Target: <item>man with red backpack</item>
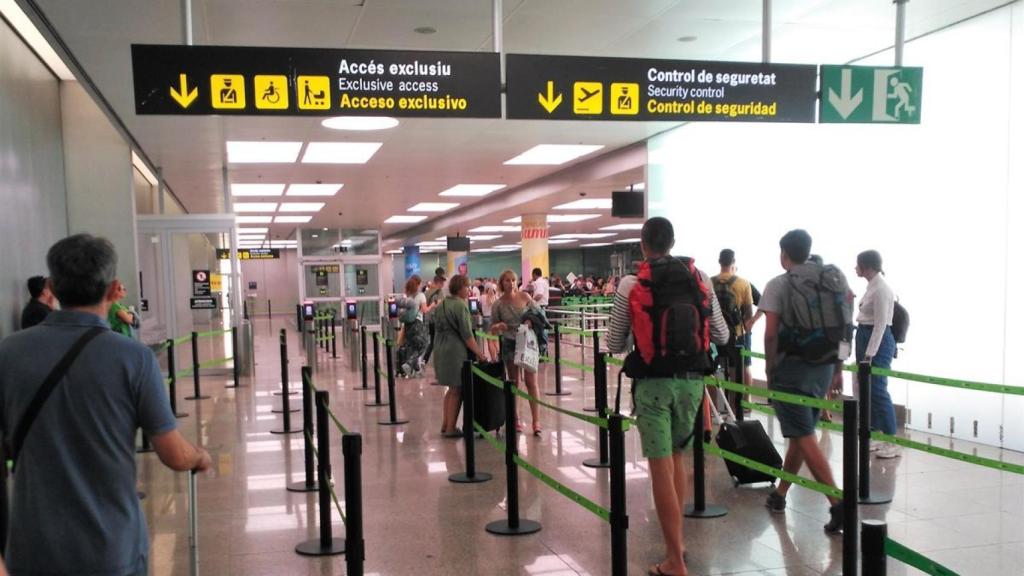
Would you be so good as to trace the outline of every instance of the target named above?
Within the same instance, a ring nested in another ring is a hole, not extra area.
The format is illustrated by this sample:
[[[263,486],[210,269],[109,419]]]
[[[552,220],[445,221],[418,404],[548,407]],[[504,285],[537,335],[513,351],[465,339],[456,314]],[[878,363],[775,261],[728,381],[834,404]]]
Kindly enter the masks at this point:
[[[681,513],[689,487],[682,454],[693,438],[695,417],[704,397],[703,377],[714,369],[710,354],[710,343],[723,344],[729,342],[729,331],[707,275],[695,267],[692,259],[669,256],[675,240],[672,224],[666,218],[656,217],[645,222],[641,232],[641,249],[645,258],[636,274],[622,278],[615,295],[607,341],[609,353],[618,353],[627,350],[631,334],[636,348],[626,358],[624,371],[634,380],[634,402],[637,426],[641,435],[643,455],[648,458],[655,504],[666,545],[666,558],[650,568],[649,573],[655,575],[687,575]]]

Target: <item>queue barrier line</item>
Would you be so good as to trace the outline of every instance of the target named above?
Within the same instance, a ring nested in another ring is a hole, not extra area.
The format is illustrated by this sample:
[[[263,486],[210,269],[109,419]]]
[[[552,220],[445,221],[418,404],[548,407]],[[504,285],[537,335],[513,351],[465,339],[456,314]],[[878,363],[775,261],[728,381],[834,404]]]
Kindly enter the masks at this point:
[[[498,341],[500,340],[500,337],[496,335],[487,333],[483,331],[478,330],[473,333],[477,336],[485,340]]]
[[[582,330],[565,326],[559,327],[559,333],[563,335],[578,336],[591,337],[595,335],[607,332],[607,330],[598,329]]]
[[[561,365],[582,370],[586,372],[595,372],[593,367],[578,363],[562,358],[558,360]]]
[[[315,342],[333,341],[336,338],[332,335],[326,335],[327,336],[313,338]]]
[[[622,367],[624,367],[624,359],[621,359],[608,355],[607,354],[605,360],[607,365],[612,365]]]
[[[813,397],[751,387],[732,382],[708,376],[703,380],[704,384],[731,391],[744,393],[788,403],[831,411],[841,412],[843,408],[842,402],[826,400]]]
[[[556,491],[595,515],[604,521],[610,523],[611,519],[611,514],[609,510],[602,507],[597,503],[574,491],[545,473],[517,455],[512,458],[517,465]],[[504,442],[484,429],[480,424],[474,421],[474,428],[488,443],[502,454],[506,453],[506,446]]]
[[[910,566],[916,568],[933,576],[959,576],[958,573],[887,537],[885,540],[885,554]]]
[[[342,434],[350,434],[350,432],[337,417],[329,407],[326,411],[328,415]],[[319,391],[314,382],[310,379],[309,383],[308,383],[311,389],[314,393]],[[315,442],[313,445],[315,453]]]
[[[554,411],[580,420],[597,426],[604,429],[609,429],[609,421],[605,418],[584,414],[566,409],[549,403],[539,399],[523,391],[516,387],[514,387],[512,392],[516,395],[529,401],[534,402]],[[474,376],[491,385],[500,389],[504,389],[504,385],[502,381],[487,374],[475,365],[472,368]],[[624,422],[624,432],[628,430],[629,426],[627,422]]]
[[[770,416],[776,416],[776,411],[770,406],[761,405],[742,400],[741,402],[741,406]],[[822,420],[819,420],[816,426],[821,429],[835,432],[844,433],[843,425]]]
[[[707,453],[719,456],[753,470],[761,472],[802,487],[839,499],[843,499],[843,490],[830,486],[772,467],[723,449],[713,444],[705,442],[703,447]]]
[[[198,367],[202,369],[214,367],[232,361],[234,357],[226,357],[207,361],[199,364]],[[175,372],[175,378],[180,378],[194,375],[194,368],[188,368],[181,371]],[[165,379],[166,384],[170,384],[170,377]]]
[[[335,493],[333,483],[329,483],[328,489],[336,508],[340,514],[343,524],[347,525],[347,518]],[[316,447],[316,445],[308,431],[304,433],[308,442],[309,442],[315,457],[319,462],[319,453]]]

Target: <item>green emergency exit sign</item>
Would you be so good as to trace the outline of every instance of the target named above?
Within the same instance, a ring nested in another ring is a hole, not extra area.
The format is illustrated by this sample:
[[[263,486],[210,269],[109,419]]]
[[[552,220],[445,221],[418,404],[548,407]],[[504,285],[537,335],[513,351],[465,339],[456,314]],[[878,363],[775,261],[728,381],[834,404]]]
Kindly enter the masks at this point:
[[[920,124],[923,77],[923,69],[918,67],[880,67],[821,65],[821,91],[819,109],[819,123],[830,123]]]

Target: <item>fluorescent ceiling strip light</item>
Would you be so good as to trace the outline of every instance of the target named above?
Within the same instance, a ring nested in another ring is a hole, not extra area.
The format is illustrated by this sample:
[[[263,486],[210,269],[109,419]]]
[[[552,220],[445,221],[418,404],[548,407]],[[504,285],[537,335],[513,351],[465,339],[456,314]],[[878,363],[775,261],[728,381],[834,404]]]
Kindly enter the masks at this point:
[[[315,212],[321,210],[326,204],[322,202],[284,202],[279,205],[278,210],[280,212]]]
[[[265,227],[253,227],[249,228],[238,228],[238,233],[240,234],[265,233],[269,232],[269,228]]]
[[[623,244],[630,243],[637,243],[641,242],[641,238],[627,238],[629,239],[624,239],[616,240],[615,243]]]
[[[577,241],[574,239],[549,239],[548,242],[549,246],[551,244],[557,245],[560,244],[564,244],[573,243]]]
[[[596,239],[609,237],[617,235],[614,233],[574,233],[570,234],[562,234],[550,237],[553,239]]]
[[[546,218],[547,223],[574,223],[594,219],[601,217],[601,214],[548,214]],[[521,223],[521,217],[516,217],[503,221],[506,223]]]
[[[243,215],[241,216],[236,216],[236,223],[241,224],[270,224],[273,220],[273,216],[259,216]]]
[[[444,212],[459,206],[459,203],[448,203],[426,202],[421,202],[409,208],[407,211],[412,212]]]
[[[246,184],[236,183],[232,183],[231,188],[232,196],[238,197],[247,196],[281,196],[285,188],[285,184],[254,184],[250,183]]]
[[[290,215],[286,216],[277,216],[273,219],[275,223],[306,223],[310,222],[313,216],[311,215]]]
[[[429,217],[425,215],[394,215],[385,220],[384,223],[388,224],[411,223],[417,223],[427,219]]]
[[[340,164],[364,164],[370,160],[383,144],[379,142],[364,143],[356,142],[310,142],[307,146],[301,163]]]
[[[471,239],[471,241],[488,241],[497,239],[503,236],[500,234],[492,234],[490,235],[468,235],[467,237]]]
[[[389,250],[385,252],[385,254],[394,255],[403,254],[403,250]]]
[[[592,153],[605,147],[601,145],[566,145],[540,144],[505,162],[504,165],[560,165]]]
[[[286,196],[334,196],[343,186],[343,184],[292,184],[287,188]]]
[[[458,184],[440,193],[439,196],[461,196],[478,197],[486,195],[506,187],[504,184]]]
[[[75,80],[74,75],[24,12],[14,0],[0,0],[0,13],[3,17],[58,78],[68,81]]]
[[[389,129],[399,125],[399,121],[393,117],[373,116],[341,116],[324,119],[320,124],[326,128],[338,130],[363,131],[369,131]]]
[[[268,141],[227,141],[228,163],[294,163],[297,159],[302,147],[302,142],[282,141],[278,142]]]
[[[498,232],[502,233],[509,232],[517,232],[521,230],[520,226],[502,225],[487,225],[470,229],[469,232],[484,233],[493,233]]]
[[[620,224],[609,226],[599,228],[599,230],[610,231],[637,231],[642,229],[643,225],[642,223],[628,223],[624,224]]]
[[[613,244],[609,243],[585,243],[587,244],[582,244],[579,246],[584,247],[603,247],[610,246]]]
[[[233,210],[237,213],[244,212],[275,212],[279,204],[271,202],[255,202],[251,203],[243,202],[237,202],[232,205]]]
[[[586,198],[555,206],[554,207],[555,210],[583,210],[608,209],[612,209],[612,200],[609,198]]]

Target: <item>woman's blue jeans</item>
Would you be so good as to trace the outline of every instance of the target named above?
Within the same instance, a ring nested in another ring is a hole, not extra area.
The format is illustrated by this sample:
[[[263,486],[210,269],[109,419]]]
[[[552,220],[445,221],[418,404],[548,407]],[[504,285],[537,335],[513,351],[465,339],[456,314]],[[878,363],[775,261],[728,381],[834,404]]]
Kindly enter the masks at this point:
[[[896,431],[896,419],[894,407],[887,386],[888,380],[886,376],[872,375],[871,380],[871,429],[880,431],[885,434],[894,435]],[[872,360],[872,366],[886,369],[890,369],[896,349],[896,344],[890,328],[887,326],[878,350]],[[873,330],[873,326],[862,324],[857,326],[856,339],[856,357],[859,362],[864,358],[867,346]]]

